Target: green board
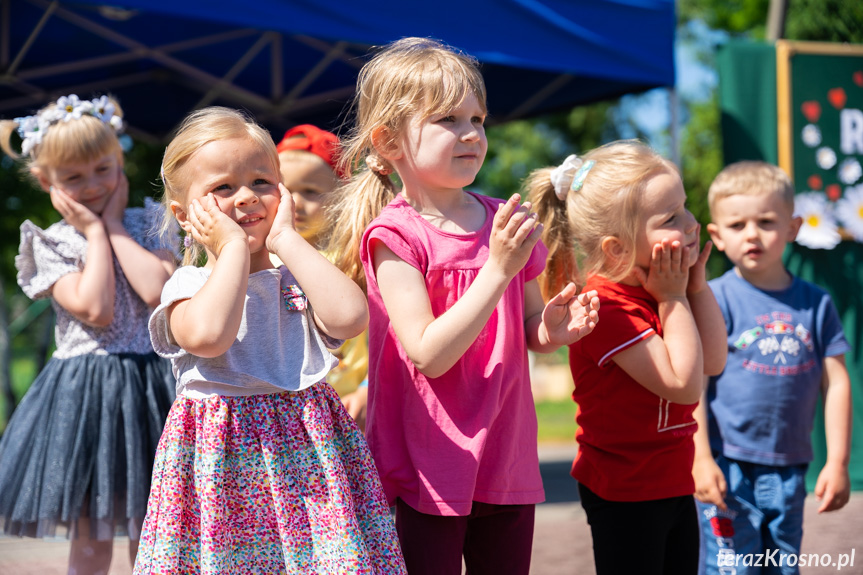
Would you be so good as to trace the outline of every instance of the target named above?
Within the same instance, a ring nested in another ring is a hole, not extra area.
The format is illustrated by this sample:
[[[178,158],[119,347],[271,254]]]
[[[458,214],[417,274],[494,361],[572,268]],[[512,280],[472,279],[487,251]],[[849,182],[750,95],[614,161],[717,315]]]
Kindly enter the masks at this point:
[[[789,138],[780,138],[779,163],[791,175],[798,192],[813,191],[823,192],[830,200],[835,201],[842,197],[845,188],[863,183],[863,66],[863,46],[836,46],[828,44],[780,43],[777,47],[777,76],[780,130],[787,129]]]

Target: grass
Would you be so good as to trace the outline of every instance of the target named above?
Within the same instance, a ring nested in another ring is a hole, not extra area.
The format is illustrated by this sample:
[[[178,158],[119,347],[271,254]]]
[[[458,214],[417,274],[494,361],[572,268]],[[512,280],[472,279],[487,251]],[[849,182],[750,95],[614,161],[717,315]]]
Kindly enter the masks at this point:
[[[549,443],[566,443],[574,441],[574,436],[577,426],[575,419],[576,406],[570,398],[558,400],[546,400],[535,402],[538,424],[538,441]]]

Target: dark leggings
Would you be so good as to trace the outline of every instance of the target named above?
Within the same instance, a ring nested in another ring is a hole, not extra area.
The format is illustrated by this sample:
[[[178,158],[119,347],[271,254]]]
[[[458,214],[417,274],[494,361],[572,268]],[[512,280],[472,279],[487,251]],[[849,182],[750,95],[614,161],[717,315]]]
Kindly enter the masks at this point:
[[[631,502],[608,501],[598,496],[580,483],[578,489],[592,534],[594,555],[597,575],[694,575],[698,572],[699,549],[699,526],[693,496],[684,496],[665,499]]]
[[[535,505],[499,505],[477,502],[473,503],[470,516],[439,516],[420,513],[398,499],[396,505],[396,527],[409,575],[462,575],[462,554],[468,575],[525,575],[529,574],[533,537]]]

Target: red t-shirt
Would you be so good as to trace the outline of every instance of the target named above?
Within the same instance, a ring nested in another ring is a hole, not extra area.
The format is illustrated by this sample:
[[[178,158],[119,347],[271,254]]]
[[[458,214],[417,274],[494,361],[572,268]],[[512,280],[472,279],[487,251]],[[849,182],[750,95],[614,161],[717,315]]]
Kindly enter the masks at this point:
[[[693,435],[698,427],[692,415],[697,404],[681,405],[664,400],[641,385],[620,368],[612,359],[615,354],[654,335],[662,336],[657,301],[640,286],[631,286],[610,282],[601,276],[592,276],[583,290],[598,290],[601,305],[599,322],[593,332],[570,346],[570,365],[575,384],[573,399],[578,405],[576,438],[579,444],[579,450],[572,467],[572,475],[601,498],[614,501],[645,501],[694,494],[694,483],[691,472],[694,455]]]

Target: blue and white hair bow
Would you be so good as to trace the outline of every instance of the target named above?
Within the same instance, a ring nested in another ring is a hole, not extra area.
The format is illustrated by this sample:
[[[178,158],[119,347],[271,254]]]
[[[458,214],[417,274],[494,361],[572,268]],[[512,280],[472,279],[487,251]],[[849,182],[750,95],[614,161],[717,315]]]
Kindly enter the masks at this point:
[[[576,155],[572,154],[565,159],[563,163],[552,171],[550,176],[551,182],[554,188],[556,197],[561,201],[565,201],[569,191],[578,191],[582,188],[585,179],[588,173],[595,163],[593,160],[584,161]]]

